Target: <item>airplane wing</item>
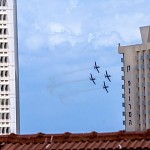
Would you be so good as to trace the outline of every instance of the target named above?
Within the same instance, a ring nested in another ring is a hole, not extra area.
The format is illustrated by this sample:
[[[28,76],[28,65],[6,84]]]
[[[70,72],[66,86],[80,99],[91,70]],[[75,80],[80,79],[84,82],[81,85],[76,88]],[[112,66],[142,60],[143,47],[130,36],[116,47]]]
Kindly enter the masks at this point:
[[[89,74],[91,75],[91,79],[92,77],[93,79],[92,74]]]
[[[93,80],[92,80],[95,85],[96,85],[95,81]]]
[[[108,80],[111,82],[110,78],[108,76]]]
[[[99,72],[98,68],[96,68],[98,72],[99,74]]]
[[[104,86],[102,87],[106,87],[105,82],[104,80],[103,84],[104,82]]]
[[[107,69],[106,71],[106,76],[108,76]]]
[[[108,89],[106,87],[105,89],[107,92],[108,94]]]

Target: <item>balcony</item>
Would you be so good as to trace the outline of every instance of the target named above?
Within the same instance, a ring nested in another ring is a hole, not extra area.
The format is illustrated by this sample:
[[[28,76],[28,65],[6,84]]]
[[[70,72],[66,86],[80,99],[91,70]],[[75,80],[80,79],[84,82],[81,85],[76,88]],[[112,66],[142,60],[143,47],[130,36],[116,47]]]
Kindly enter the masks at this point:
[[[150,69],[150,64],[147,64],[147,69]]]
[[[139,60],[138,56],[135,56],[135,60],[139,61],[137,60]]]
[[[136,78],[138,79],[139,78],[139,74],[136,74]]]
[[[125,98],[125,94],[122,94],[122,98]]]
[[[122,106],[123,107],[125,107],[125,103],[123,101]]]
[[[144,101],[141,102],[143,103],[141,104],[146,105],[146,102]]]
[[[147,55],[147,59],[150,59],[150,55]]]
[[[145,83],[142,83],[142,87],[145,87]]]
[[[121,79],[124,80],[124,76],[122,76]]]
[[[147,77],[150,78],[150,73],[147,73]]]
[[[142,54],[141,59],[142,60],[144,60],[144,56]]]
[[[121,62],[124,62],[124,58],[121,58]]]
[[[122,85],[122,89],[125,89],[125,87],[126,86]]]
[[[140,124],[140,120],[137,120],[137,124]]]
[[[139,83],[136,83],[136,87],[138,88],[139,87]]]
[[[141,69],[144,69],[144,64],[141,64]]]
[[[125,112],[122,112],[122,115],[125,116]]]
[[[135,94],[137,95],[136,96],[140,97],[138,96],[140,96],[139,92]]]
[[[140,66],[139,68],[139,65],[136,65],[136,69],[139,70]]]
[[[142,96],[145,96],[145,92],[142,92]]]
[[[124,67],[121,67],[121,71],[124,71]]]
[[[138,99],[137,103],[138,107],[140,105],[140,101]]]
[[[125,121],[123,119],[123,125],[125,125]]]
[[[145,78],[145,75],[143,74],[140,76],[143,78]]]
[[[140,113],[141,112],[137,111],[137,115],[140,115]]]

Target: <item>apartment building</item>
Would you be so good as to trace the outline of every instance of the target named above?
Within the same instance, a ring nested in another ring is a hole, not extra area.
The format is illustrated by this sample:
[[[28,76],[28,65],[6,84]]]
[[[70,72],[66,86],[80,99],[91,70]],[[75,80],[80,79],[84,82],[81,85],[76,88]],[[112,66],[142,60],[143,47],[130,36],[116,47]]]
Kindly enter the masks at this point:
[[[149,129],[150,129],[150,26],[143,26],[145,27],[140,27],[141,36],[142,40],[142,44],[133,45],[125,46],[120,46],[120,43],[118,49],[119,53],[124,57],[120,58],[123,63],[123,67],[120,69],[124,72],[124,76],[122,76],[122,80],[124,81],[124,85],[122,85],[123,90],[124,88],[124,94],[123,92],[122,96],[124,99],[123,105],[124,109],[123,115],[125,116],[125,120],[123,122],[126,131],[143,131]]]
[[[18,57],[17,28],[17,11],[16,0],[0,0],[0,134],[20,133],[20,120],[19,114],[20,116],[19,109],[19,80],[18,61]]]

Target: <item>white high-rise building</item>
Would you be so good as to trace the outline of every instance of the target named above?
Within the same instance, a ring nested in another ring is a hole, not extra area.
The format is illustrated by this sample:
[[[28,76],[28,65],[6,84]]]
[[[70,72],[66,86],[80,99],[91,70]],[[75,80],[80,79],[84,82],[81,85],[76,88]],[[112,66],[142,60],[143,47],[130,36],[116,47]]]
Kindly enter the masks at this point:
[[[124,89],[124,93],[122,96],[124,99],[123,107],[125,107],[125,112],[123,112],[124,117],[125,115],[125,119],[124,123],[126,131],[141,131],[145,130],[150,129],[150,26],[146,26],[140,28],[142,40],[142,44],[133,45],[125,46],[120,46],[119,44],[118,50],[120,54],[123,54],[123,58],[121,59],[123,63],[122,71],[124,71],[124,75],[122,78],[124,81],[124,85],[121,87]]]
[[[18,59],[18,53],[17,32],[17,11],[16,0],[0,0],[0,134],[6,134],[15,133],[19,134],[20,130],[20,116],[19,107],[19,80]]]

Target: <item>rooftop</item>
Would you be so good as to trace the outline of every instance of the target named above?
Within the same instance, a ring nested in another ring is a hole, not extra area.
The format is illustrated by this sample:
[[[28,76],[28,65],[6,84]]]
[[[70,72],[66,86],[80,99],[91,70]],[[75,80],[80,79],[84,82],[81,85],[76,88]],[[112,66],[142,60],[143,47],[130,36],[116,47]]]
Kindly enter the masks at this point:
[[[123,131],[108,133],[99,133],[95,132],[79,134],[74,134],[67,132],[63,134],[45,134],[41,133],[30,135],[19,135],[13,134],[0,136],[0,149],[3,150],[89,150],[110,149],[150,149],[150,130],[148,130],[144,132],[127,132]]]

